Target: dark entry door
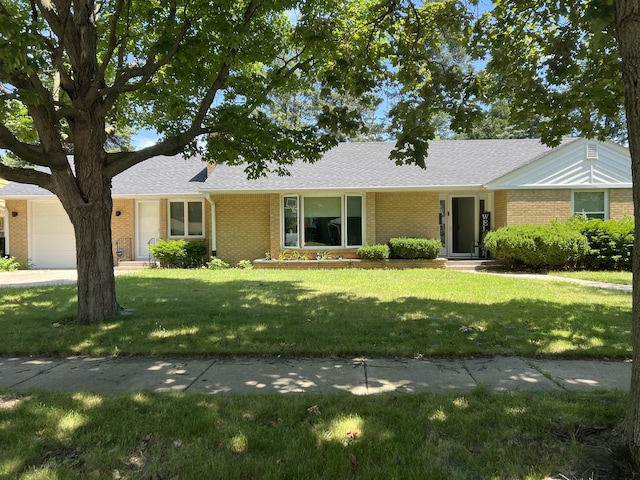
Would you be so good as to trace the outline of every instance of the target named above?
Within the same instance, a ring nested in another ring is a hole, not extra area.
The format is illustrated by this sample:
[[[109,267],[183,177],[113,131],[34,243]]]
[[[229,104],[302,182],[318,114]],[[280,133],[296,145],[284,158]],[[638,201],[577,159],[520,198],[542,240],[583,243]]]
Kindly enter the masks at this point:
[[[475,251],[475,197],[454,197],[451,199],[452,234],[452,254],[467,254],[472,255]]]

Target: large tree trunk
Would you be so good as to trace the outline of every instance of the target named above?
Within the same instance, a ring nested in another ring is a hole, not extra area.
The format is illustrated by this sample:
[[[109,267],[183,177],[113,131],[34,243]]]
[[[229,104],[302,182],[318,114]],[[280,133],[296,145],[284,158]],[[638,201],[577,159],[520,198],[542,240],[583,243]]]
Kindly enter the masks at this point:
[[[118,312],[118,306],[116,298],[111,230],[111,217],[112,205],[110,189],[104,188],[102,194],[92,195],[92,201],[75,206],[72,218],[76,239],[77,262],[78,322],[85,324],[99,322],[116,316]]]
[[[625,422],[626,439],[635,466],[640,470],[640,102],[640,3],[636,0],[615,0],[615,16],[616,34],[622,59],[625,94],[625,104],[628,128],[632,170],[635,225],[635,234],[633,258],[633,282],[632,335],[633,360],[629,402]]]
[[[111,221],[112,208],[111,179],[105,175],[104,166],[105,155],[100,136],[93,133],[104,128],[98,119],[92,119],[84,125],[74,124],[76,139],[74,156],[75,162],[75,174],[68,166],[52,172],[56,193],[68,214],[74,229],[76,240],[78,307],[78,322],[85,324],[100,322],[116,316],[119,311],[116,295],[112,246]]]

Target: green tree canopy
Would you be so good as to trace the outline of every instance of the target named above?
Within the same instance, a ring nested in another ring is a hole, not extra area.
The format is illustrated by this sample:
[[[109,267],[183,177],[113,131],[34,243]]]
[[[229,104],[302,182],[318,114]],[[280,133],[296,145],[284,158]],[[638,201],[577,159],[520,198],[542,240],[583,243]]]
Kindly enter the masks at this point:
[[[480,90],[471,71],[457,63],[454,53],[469,42],[471,22],[465,3],[457,0],[418,2],[407,0],[264,0],[168,0],[0,0],[0,148],[38,169],[0,164],[0,178],[37,185],[57,195],[74,225],[78,268],[78,317],[81,322],[99,321],[118,314],[112,266],[110,218],[112,206],[110,184],[113,176],[156,155],[201,153],[206,160],[243,165],[251,178],[270,172],[283,173],[292,161],[315,161],[341,138],[366,134],[366,114],[377,105],[382,87],[397,91],[397,101],[391,109],[391,132],[397,140],[394,158],[398,163],[413,162],[423,165],[430,139],[436,128],[432,116],[444,110],[458,128],[475,112],[474,101]],[[320,107],[312,112],[313,121],[294,124],[272,114],[277,99],[294,98],[312,90]],[[128,128],[157,130],[161,137],[155,145],[133,151],[108,145]]]
[[[640,3],[636,0],[494,0],[494,8],[483,16],[476,26],[477,54],[488,59],[487,70],[491,79],[487,91],[492,98],[506,98],[511,104],[510,119],[519,127],[524,128],[532,118],[539,118],[535,131],[548,145],[557,145],[563,136],[577,132],[585,136],[603,139],[610,135],[622,119],[626,119],[631,160],[635,224],[633,304],[631,323],[632,327],[633,361],[629,408],[624,425],[627,443],[636,467],[640,468]]]
[[[491,81],[487,82],[487,97],[507,101],[510,108],[510,123],[528,132],[534,119],[533,133],[549,145],[557,145],[563,137],[577,134],[604,139],[613,135],[619,137],[619,126],[614,132],[613,125],[620,125],[621,114],[624,109],[624,91],[621,66],[613,24],[613,2],[608,0],[558,1],[526,0],[495,0],[493,9],[485,13],[476,25],[476,54],[487,60],[487,72]]]

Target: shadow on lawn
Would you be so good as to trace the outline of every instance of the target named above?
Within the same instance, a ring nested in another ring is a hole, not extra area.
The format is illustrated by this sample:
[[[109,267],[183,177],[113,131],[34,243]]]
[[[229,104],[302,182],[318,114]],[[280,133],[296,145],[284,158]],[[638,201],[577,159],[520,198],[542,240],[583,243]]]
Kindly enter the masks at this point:
[[[193,355],[429,356],[452,356],[512,354],[529,356],[546,355],[577,357],[627,357],[630,353],[630,309],[596,302],[580,287],[568,285],[562,287],[576,290],[575,301],[570,304],[522,298],[493,302],[485,300],[469,303],[415,296],[383,300],[372,292],[365,296],[315,291],[296,281],[240,280],[213,283],[196,279],[122,277],[118,281],[119,302],[133,313],[102,324],[83,327],[73,323],[75,292],[74,287],[52,287],[3,292],[5,301],[0,307],[0,353],[104,354]],[[625,294],[598,291],[597,296]]]

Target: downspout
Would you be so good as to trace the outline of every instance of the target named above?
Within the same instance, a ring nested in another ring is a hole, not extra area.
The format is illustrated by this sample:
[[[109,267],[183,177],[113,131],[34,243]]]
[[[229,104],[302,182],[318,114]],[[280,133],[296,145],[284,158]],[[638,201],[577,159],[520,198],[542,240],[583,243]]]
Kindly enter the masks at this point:
[[[210,215],[211,227],[211,258],[216,257],[217,253],[216,230],[216,222],[215,207],[215,203],[211,199],[209,194],[205,194],[206,199],[210,205],[211,209]]]

